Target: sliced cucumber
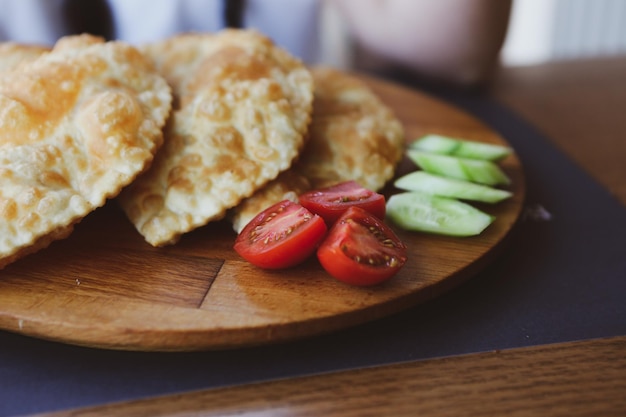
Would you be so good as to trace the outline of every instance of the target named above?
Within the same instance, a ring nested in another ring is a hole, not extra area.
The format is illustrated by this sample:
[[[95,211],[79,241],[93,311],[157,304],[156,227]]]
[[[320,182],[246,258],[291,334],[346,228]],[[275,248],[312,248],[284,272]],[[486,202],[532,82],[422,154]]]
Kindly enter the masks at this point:
[[[505,146],[461,139],[457,139],[445,136],[433,134],[429,134],[418,139],[410,144],[411,148],[423,151],[467,158],[496,161],[502,159],[512,153],[512,149]]]
[[[492,186],[510,184],[510,180],[506,174],[494,162],[486,160],[478,160],[424,152],[413,149],[408,149],[407,154],[410,159],[425,171],[446,177],[454,178]]]
[[[409,191],[420,191],[439,196],[491,203],[495,203],[511,197],[512,193],[508,191],[480,184],[454,178],[449,178],[436,175],[423,171],[416,171],[398,178],[393,184],[398,188]]]
[[[494,217],[477,209],[470,205],[455,199],[437,196],[415,191],[392,195],[387,202],[387,217],[393,222],[406,230],[426,232],[454,236],[471,236],[479,234],[494,221]]]

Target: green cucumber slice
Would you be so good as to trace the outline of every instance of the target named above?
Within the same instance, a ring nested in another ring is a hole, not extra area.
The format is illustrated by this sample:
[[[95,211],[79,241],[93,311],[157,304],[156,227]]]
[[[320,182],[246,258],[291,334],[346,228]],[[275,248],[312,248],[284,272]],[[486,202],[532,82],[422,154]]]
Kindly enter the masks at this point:
[[[507,185],[511,182],[507,175],[494,162],[486,160],[478,160],[466,158],[462,158],[419,151],[412,149],[408,149],[407,154],[410,159],[425,171],[446,177],[455,178],[491,186],[502,185]]]
[[[478,235],[494,221],[494,217],[477,209],[469,204],[450,198],[436,196],[416,191],[394,194],[387,200],[387,217],[395,224],[407,230],[462,237]]]
[[[512,196],[511,192],[505,190],[493,188],[488,186],[454,178],[449,178],[436,175],[423,171],[416,171],[398,178],[394,183],[395,187],[408,191],[420,191],[439,196],[491,203],[496,203]]]
[[[504,158],[512,153],[512,149],[506,146],[453,138],[435,134],[429,134],[418,139],[410,144],[410,148],[433,153],[442,154],[466,158],[496,161]]]

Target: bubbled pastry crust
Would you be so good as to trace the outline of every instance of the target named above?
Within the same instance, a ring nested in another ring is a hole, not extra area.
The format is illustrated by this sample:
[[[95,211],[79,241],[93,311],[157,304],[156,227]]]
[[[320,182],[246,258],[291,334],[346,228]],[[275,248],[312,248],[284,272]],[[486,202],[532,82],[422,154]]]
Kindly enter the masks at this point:
[[[312,188],[321,188],[345,181],[354,180],[364,187],[373,190],[379,190],[392,178],[404,152],[405,137],[402,125],[394,114],[364,82],[353,76],[331,68],[320,66],[311,68],[315,85],[314,110],[307,143],[298,160],[289,170],[231,210],[229,217],[235,230],[238,234],[252,218],[264,209],[286,198],[296,200],[298,195]]]
[[[162,143],[162,129],[171,108],[172,94],[167,83],[137,49],[120,42],[108,42],[92,38],[80,40],[65,38],[58,42],[66,45],[0,75],[0,267],[46,246],[52,241],[68,236],[76,222],[117,194],[151,163],[155,153]]]
[[[227,211],[288,168],[301,150],[311,117],[313,96],[313,79],[302,62],[275,45],[266,37],[255,31],[229,29],[213,34],[182,34],[143,48],[144,53],[153,59],[157,67],[173,88],[176,108],[165,131],[165,143],[151,168],[120,195],[119,200],[128,217],[149,244],[157,247],[174,243],[185,233],[212,221],[222,219]]]
[[[392,178],[404,152],[405,136],[402,124],[389,107],[362,81],[354,76],[328,67],[318,66],[311,70],[316,84],[313,120],[310,130],[310,139],[300,159],[296,169],[310,181],[313,188],[319,188],[350,180],[354,180],[362,186],[371,190],[379,190]]]
[[[0,71],[12,70],[20,65],[34,60],[40,57],[43,53],[47,52],[51,49],[44,46],[23,44],[15,42],[0,42]]]

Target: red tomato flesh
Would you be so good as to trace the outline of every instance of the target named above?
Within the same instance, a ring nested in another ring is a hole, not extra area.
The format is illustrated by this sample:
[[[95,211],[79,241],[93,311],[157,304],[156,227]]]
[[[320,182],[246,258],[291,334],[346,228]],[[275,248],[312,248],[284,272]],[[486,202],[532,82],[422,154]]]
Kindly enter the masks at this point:
[[[348,181],[329,187],[310,191],[301,195],[299,198],[300,204],[312,212],[322,216],[329,226],[333,224],[348,208],[355,206],[359,207],[371,213],[380,219],[384,219],[386,211],[386,205],[384,196],[361,186],[354,181]]]
[[[321,264],[328,273],[339,280],[352,285],[363,286],[373,285],[386,281],[396,274],[407,261],[407,247],[388,226],[375,216],[358,207],[352,207],[344,213],[331,228],[326,237],[317,250],[317,256]]]
[[[274,205],[261,212],[246,225],[235,241],[234,248],[244,259],[261,268],[272,269],[288,268],[302,262],[314,252],[328,230],[323,219],[296,203],[286,200]]]

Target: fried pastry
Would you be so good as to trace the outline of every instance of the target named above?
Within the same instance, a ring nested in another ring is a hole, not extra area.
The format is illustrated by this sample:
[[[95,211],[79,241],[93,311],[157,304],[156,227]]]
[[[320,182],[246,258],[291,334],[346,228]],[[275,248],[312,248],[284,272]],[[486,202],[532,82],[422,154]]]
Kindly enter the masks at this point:
[[[343,181],[354,180],[362,186],[371,190],[379,190],[393,177],[395,170],[403,155],[405,139],[402,125],[395,115],[365,83],[354,76],[326,67],[317,67],[312,70],[316,87],[313,122],[310,129],[310,141],[301,156],[297,170],[311,181],[312,187],[317,188],[329,186]]]
[[[405,139],[402,125],[392,112],[364,82],[349,74],[326,67],[316,67],[311,70],[315,82],[314,111],[308,141],[298,161],[290,170],[288,176],[282,176],[233,209],[229,214],[235,231],[240,232],[248,221],[263,209],[285,198],[291,198],[307,190],[303,188],[306,183],[312,188],[321,188],[345,181],[354,180],[364,187],[373,190],[379,190],[393,177],[395,170],[403,155]]]
[[[229,29],[213,34],[183,34],[146,46],[142,51],[155,62],[158,69],[174,89],[175,109],[165,131],[165,143],[150,170],[121,193],[119,200],[128,217],[149,244],[159,246],[175,243],[181,235],[209,222],[223,218],[227,211],[290,167],[302,148],[312,112],[313,92],[312,77],[303,63],[272,43],[270,39],[255,31]]]
[[[123,43],[91,40],[87,42],[77,42],[76,47],[64,46],[11,70],[7,70],[0,75],[0,268],[23,256],[45,247],[53,241],[68,236],[74,225],[89,213],[117,194],[150,164],[163,139],[162,130],[171,107],[172,94],[167,83],[137,49]],[[60,44],[71,43],[73,39],[64,39]]]
[[[0,42],[0,72],[13,69],[22,64],[24,64],[34,60],[44,53],[49,51],[50,48],[43,46],[24,44],[13,42]]]

